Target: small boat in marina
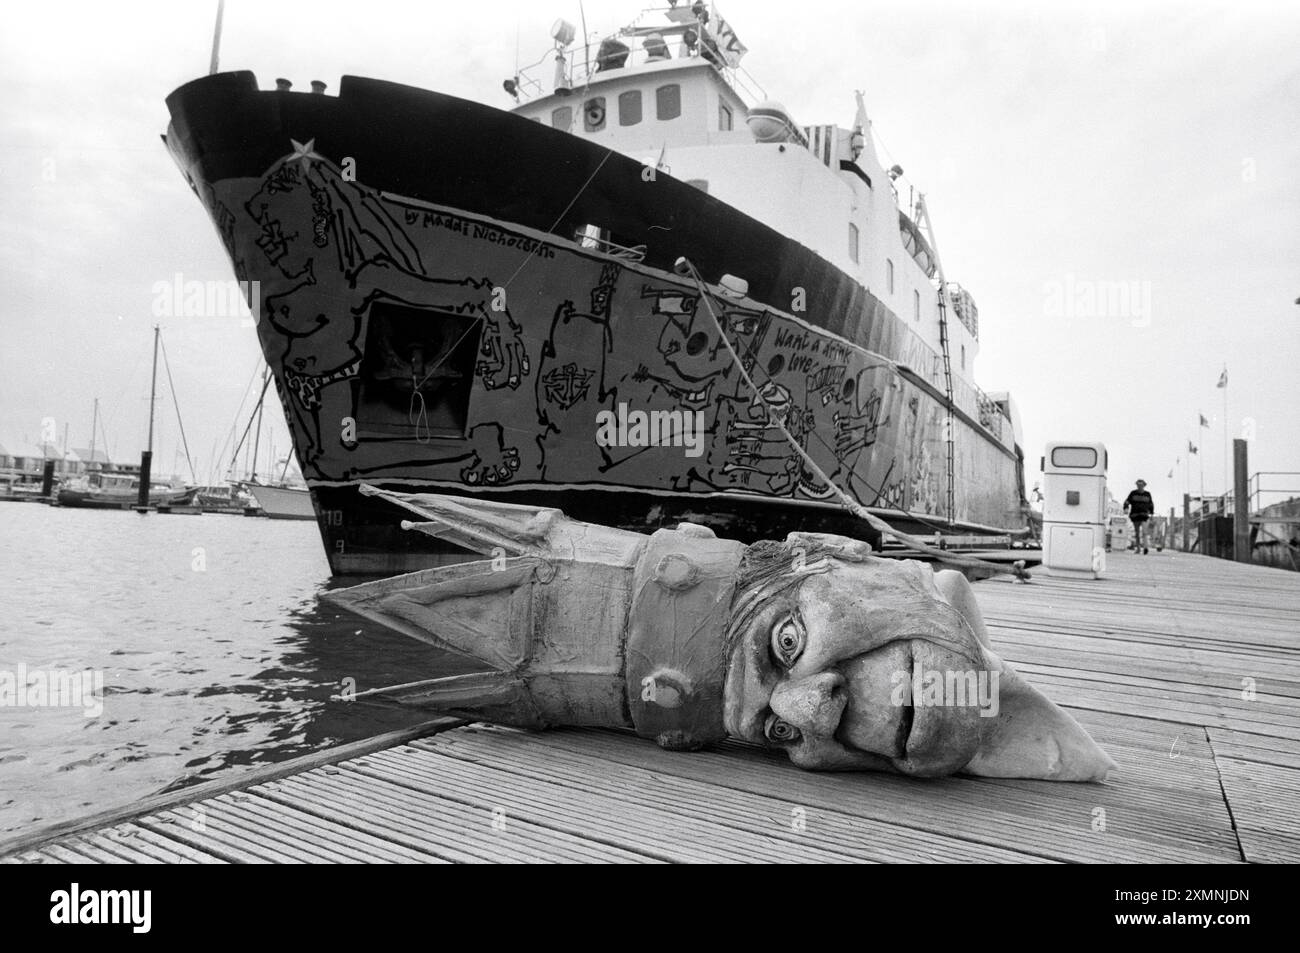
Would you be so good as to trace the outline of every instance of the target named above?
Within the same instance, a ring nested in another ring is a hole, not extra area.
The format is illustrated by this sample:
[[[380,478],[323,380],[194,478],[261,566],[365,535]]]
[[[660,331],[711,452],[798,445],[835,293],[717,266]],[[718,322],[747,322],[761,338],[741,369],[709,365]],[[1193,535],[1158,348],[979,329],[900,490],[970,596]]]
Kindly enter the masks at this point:
[[[131,509],[139,503],[140,478],[138,474],[118,472],[94,472],[64,483],[57,492],[57,505],[68,507],[110,509]],[[193,495],[193,490],[177,490],[166,484],[150,483],[147,502],[151,506],[181,506],[189,504]]]
[[[252,495],[241,485],[219,484],[192,487],[193,504],[207,513],[219,513],[242,515],[258,505]]]
[[[253,496],[266,517],[273,519],[314,520],[316,516],[309,491],[306,486],[294,486],[284,485],[278,486],[250,483],[243,486]]]

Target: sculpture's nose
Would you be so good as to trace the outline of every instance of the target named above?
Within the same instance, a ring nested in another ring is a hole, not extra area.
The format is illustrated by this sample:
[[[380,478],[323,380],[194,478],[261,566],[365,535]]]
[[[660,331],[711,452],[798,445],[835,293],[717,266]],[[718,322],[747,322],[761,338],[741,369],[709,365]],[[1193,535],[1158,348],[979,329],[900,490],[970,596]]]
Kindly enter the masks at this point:
[[[775,688],[769,702],[772,711],[779,717],[805,734],[823,737],[832,737],[838,726],[847,700],[844,677],[833,671],[784,681]]]

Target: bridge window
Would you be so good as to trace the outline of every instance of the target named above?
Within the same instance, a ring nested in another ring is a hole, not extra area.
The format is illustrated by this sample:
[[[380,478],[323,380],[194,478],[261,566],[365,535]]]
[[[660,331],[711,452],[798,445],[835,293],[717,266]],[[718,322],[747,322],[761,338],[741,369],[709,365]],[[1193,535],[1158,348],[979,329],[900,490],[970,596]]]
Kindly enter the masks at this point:
[[[920,298],[919,291],[914,289],[914,319],[919,322],[920,318]]]
[[[849,254],[851,258],[855,263],[859,261],[859,230],[855,224],[849,222]]]
[[[895,284],[894,265],[891,259],[887,259],[887,287],[888,293],[892,295],[895,289]]]
[[[642,94],[640,89],[621,93],[618,98],[619,112],[619,124],[624,127],[638,124],[642,119]]]
[[[606,116],[605,97],[594,97],[584,102],[583,109],[584,130],[588,132],[594,132],[602,130],[605,126]]]
[[[681,113],[681,95],[680,84],[671,84],[659,87],[656,91],[656,119],[661,120],[670,120],[679,117]]]
[[[572,123],[572,107],[568,106],[563,106],[553,110],[551,116],[551,123],[554,128],[567,131],[570,127]]]
[[[733,113],[730,107],[720,101],[719,106],[719,131],[733,131]]]

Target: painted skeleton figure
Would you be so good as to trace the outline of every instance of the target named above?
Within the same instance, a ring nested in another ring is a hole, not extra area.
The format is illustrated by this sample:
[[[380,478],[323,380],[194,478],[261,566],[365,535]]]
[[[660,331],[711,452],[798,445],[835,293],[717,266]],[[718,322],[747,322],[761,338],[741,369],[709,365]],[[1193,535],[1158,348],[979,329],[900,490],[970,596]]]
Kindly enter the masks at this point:
[[[1101,781],[1115,765],[1074,719],[1031,686],[993,652],[971,587],[961,573],[874,556],[866,543],[845,537],[800,533],[750,546],[718,538],[705,527],[687,523],[648,536],[571,520],[558,510],[431,495],[395,494],[366,487],[364,492],[383,497],[422,518],[403,524],[492,558],[380,580],[328,594],[326,598],[416,638],[476,658],[490,670],[380,690],[399,701],[525,728],[573,725],[628,727],[670,749],[696,749],[730,736],[786,751],[792,763],[808,769],[890,771],[916,776],[962,774],[1078,781]]]

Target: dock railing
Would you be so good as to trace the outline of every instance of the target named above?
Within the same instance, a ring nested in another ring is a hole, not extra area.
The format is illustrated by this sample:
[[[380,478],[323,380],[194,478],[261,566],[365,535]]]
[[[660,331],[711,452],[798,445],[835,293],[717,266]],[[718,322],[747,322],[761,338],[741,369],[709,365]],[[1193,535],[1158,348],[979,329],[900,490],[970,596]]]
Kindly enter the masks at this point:
[[[1251,561],[1294,570],[1300,569],[1300,471],[1257,471],[1246,480],[1248,533]],[[1231,539],[1235,526],[1236,490],[1230,489],[1221,495],[1186,498],[1185,514],[1172,520],[1169,545],[1182,549],[1184,540],[1189,551],[1232,559],[1234,555]]]

